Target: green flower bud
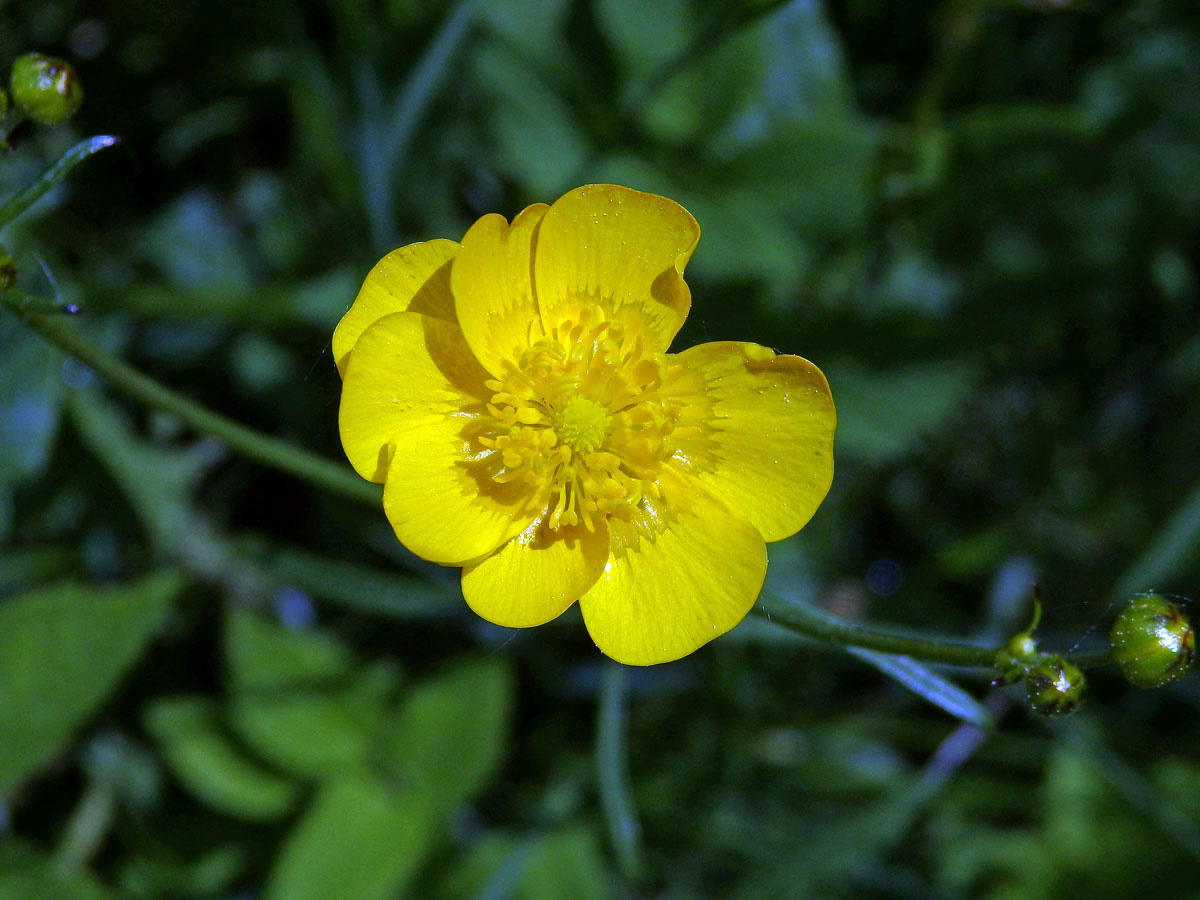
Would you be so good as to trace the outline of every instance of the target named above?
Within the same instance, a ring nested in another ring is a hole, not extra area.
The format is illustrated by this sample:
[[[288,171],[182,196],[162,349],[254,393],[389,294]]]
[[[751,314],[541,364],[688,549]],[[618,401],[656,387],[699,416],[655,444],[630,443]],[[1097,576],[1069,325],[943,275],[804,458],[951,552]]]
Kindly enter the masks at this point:
[[[1113,655],[1127,680],[1139,687],[1158,687],[1175,681],[1187,671],[1196,651],[1196,637],[1188,619],[1179,606],[1161,595],[1147,593],[1136,597],[1119,613],[1109,634]]]
[[[15,280],[17,272],[14,260],[12,258],[3,247],[0,247],[0,291],[4,291],[11,287]]]
[[[7,93],[0,87],[0,117],[2,117],[8,112],[9,106],[9,98]]]
[[[28,53],[13,62],[10,84],[14,106],[24,115],[43,124],[57,124],[65,121],[74,114],[82,102],[83,94],[81,83],[73,67],[63,60],[48,57],[38,53]]]
[[[1032,710],[1046,716],[1060,715],[1072,712],[1080,703],[1085,685],[1084,675],[1076,665],[1061,657],[1050,657],[1030,668],[1025,679],[1027,700]]]

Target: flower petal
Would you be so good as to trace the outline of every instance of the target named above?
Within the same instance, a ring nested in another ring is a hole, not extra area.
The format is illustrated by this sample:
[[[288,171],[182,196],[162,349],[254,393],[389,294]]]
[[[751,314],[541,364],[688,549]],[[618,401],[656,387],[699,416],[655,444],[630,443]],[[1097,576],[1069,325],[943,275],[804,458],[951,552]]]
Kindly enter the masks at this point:
[[[332,351],[340,374],[344,375],[350,353],[364,330],[371,324],[386,315],[406,310],[454,321],[453,299],[450,292],[449,263],[458,251],[458,243],[446,240],[434,240],[409,245],[393,251],[379,261],[367,276],[357,297],[338,325],[333,336]]]
[[[482,382],[489,377],[471,353],[456,322],[403,311],[382,318],[363,331],[347,365],[339,421],[343,445],[352,464],[364,478],[385,482],[384,510],[399,539],[418,556],[439,563],[460,565],[484,556],[526,528],[536,513],[537,490],[521,481],[498,485],[492,478],[499,465],[475,443],[473,430],[490,394]]]
[[[613,185],[589,185],[568,193],[553,204],[540,225],[534,259],[535,287],[545,329],[550,333],[565,319],[577,320],[580,306],[598,301],[614,317],[639,330],[644,330],[653,350],[666,351],[690,309],[690,292],[681,274],[699,239],[699,225],[684,208],[666,198]]]
[[[530,328],[536,326],[540,337],[540,322],[532,284],[532,257],[535,232],[548,207],[544,204],[536,204],[527,208],[514,219],[511,226],[498,214],[483,216],[468,230],[452,268],[451,281],[457,318],[475,355],[485,367],[497,377],[503,374],[505,361],[518,361],[530,344]]]
[[[649,505],[630,523],[610,518],[612,557],[605,575],[580,599],[581,610],[590,635],[603,652],[617,661],[634,665],[650,665],[680,658],[734,627],[752,607],[764,581],[767,561],[763,537],[748,521],[698,485],[677,476],[664,475],[662,499]]]
[[[837,415],[827,382],[820,370],[802,357],[775,354],[770,349],[750,343],[718,342],[694,346],[672,358],[698,381],[694,389],[703,397],[689,407],[688,418],[699,423],[706,439],[692,442],[672,460],[715,495],[749,519],[768,541],[776,541],[794,534],[808,522],[828,492],[833,476],[833,441]]]
[[[395,435],[427,419],[442,419],[461,414],[489,394],[482,381],[489,376],[475,361],[456,323],[411,312],[400,312],[378,319],[361,334],[346,369],[339,413],[339,428],[344,449],[355,470],[364,478],[379,483],[384,482],[387,468],[387,449]]]
[[[609,556],[608,528],[601,522],[593,533],[581,525],[563,528],[556,532],[546,529],[544,516],[489,557],[463,570],[462,588],[467,604],[482,618],[505,627],[528,627],[542,624],[556,618],[590,588],[603,573]]]
[[[389,448],[390,456],[383,498],[385,513],[399,540],[418,557],[443,565],[465,566],[489,555],[511,538],[523,532],[545,506],[545,494],[519,481],[499,485],[491,481],[485,464],[470,457],[469,420],[444,417],[425,420],[397,435]]]

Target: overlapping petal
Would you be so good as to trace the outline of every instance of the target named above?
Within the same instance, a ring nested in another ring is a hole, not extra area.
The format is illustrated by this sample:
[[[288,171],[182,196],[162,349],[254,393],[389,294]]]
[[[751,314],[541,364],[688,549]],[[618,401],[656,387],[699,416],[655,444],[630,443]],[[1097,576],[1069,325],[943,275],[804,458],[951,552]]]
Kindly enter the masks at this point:
[[[458,251],[459,244],[448,240],[434,240],[406,246],[393,251],[379,261],[367,276],[356,299],[335,330],[332,343],[332,350],[339,372],[344,375],[350,353],[365,329],[383,316],[407,310],[454,321],[453,301],[450,289],[450,262]]]
[[[602,520],[592,533],[581,525],[560,528],[557,532],[547,529],[544,516],[489,557],[463,569],[462,588],[467,604],[485,620],[507,627],[526,627],[542,624],[555,618],[568,608],[602,576],[609,557],[609,538],[607,525]]]
[[[826,379],[815,365],[797,356],[775,354],[767,348],[750,343],[718,342],[694,346],[672,358],[696,379],[691,385],[698,402],[689,409],[689,417],[701,423],[706,439],[688,444],[695,456],[682,455],[678,462],[710,491],[747,517],[767,541],[781,540],[795,533],[809,521],[829,490],[833,475],[833,440],[837,417]]]
[[[636,665],[649,665],[678,659],[733,628],[753,606],[765,577],[767,561],[764,538],[747,520],[697,484],[689,484],[680,476],[667,476],[660,484],[664,492],[660,501],[649,503],[632,521],[610,520],[612,555],[605,575],[580,600],[581,610],[590,635],[604,653],[619,662]]]
[[[504,363],[519,359],[530,345],[532,328],[540,337],[539,319],[532,281],[532,261],[536,230],[548,208],[544,203],[526,209],[515,218],[510,226],[501,215],[494,214],[482,217],[467,231],[451,271],[451,284],[457,316],[469,344],[483,366],[498,377],[504,372]]]
[[[682,207],[666,198],[613,185],[589,185],[568,193],[553,204],[540,224],[534,260],[534,283],[543,322],[548,333],[565,319],[577,321],[580,306],[597,301],[611,315],[646,333],[653,350],[666,351],[690,309],[690,292],[681,275],[699,239],[700,229],[694,218]]]
[[[386,478],[387,448],[396,435],[430,419],[439,420],[462,415],[466,408],[479,405],[488,392],[482,383],[488,376],[472,356],[456,323],[411,312],[401,312],[382,317],[361,334],[346,369],[339,415],[339,428],[344,449],[355,470],[364,478],[381,484]]]

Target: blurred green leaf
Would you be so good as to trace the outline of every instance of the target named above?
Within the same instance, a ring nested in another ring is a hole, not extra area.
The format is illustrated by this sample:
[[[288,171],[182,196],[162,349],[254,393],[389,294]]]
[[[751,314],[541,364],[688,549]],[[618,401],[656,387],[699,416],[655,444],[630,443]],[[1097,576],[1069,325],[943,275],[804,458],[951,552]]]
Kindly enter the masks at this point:
[[[199,442],[184,450],[175,450],[154,445],[135,436],[128,420],[115,404],[94,390],[79,390],[70,395],[70,408],[72,417],[84,441],[99,458],[122,489],[145,527],[148,535],[162,553],[173,550],[189,537],[193,514],[188,501],[191,490],[204,471],[214,463],[219,450],[213,443]]]
[[[480,900],[503,897],[512,900],[560,900],[565,897],[583,900],[608,900],[618,895],[618,879],[607,865],[596,835],[582,825],[569,825],[561,828],[520,838],[501,833],[491,833],[479,840],[460,864],[450,871],[442,887],[446,900]]]
[[[148,259],[157,265],[173,286],[194,293],[202,292],[220,296],[244,296],[249,293],[253,280],[250,262],[247,255],[247,242],[234,223],[228,210],[210,190],[198,189],[181,197],[158,215],[158,220],[145,230],[141,249]]]
[[[256,612],[242,608],[231,608],[226,617],[225,646],[225,662],[234,692],[267,691],[329,684],[345,677],[350,671],[354,661],[350,649],[330,635],[316,629],[304,630],[290,629]]]
[[[395,691],[399,679],[395,666],[378,664],[369,668],[346,687],[321,691],[292,690],[279,693],[234,695],[230,712],[230,724],[257,754],[281,769],[305,777],[322,777],[365,770],[373,762],[372,753],[387,712],[386,702]]]
[[[215,809],[235,817],[252,821],[270,821],[287,815],[298,797],[298,785],[272,773],[247,758],[221,727],[218,706],[202,697],[178,697],[159,700],[149,707],[144,726],[154,735],[177,778],[200,800]]]
[[[411,792],[396,793],[387,783],[367,776],[348,776],[328,782],[320,790],[308,812],[291,831],[269,877],[264,897],[268,900],[387,900],[402,895],[434,843],[438,821],[427,797]]]
[[[857,457],[876,465],[891,461],[913,450],[920,439],[938,425],[964,402],[977,376],[974,365],[955,360],[916,364],[888,371],[870,370],[849,359],[827,361],[823,367],[830,382],[838,409],[837,447],[840,453]]]
[[[0,748],[0,797],[7,794],[70,738],[112,691],[162,625],[182,582],[174,572],[160,572],[128,585],[100,588],[68,584],[35,590],[0,603]]]
[[[377,569],[288,546],[252,546],[247,542],[246,548],[272,577],[312,594],[316,598],[362,614],[385,616],[401,619],[414,619],[454,615],[462,611],[461,593],[451,586],[431,578],[415,576],[396,569]]]
[[[11,516],[11,491],[25,479],[43,470],[58,431],[65,388],[60,373],[65,357],[27,330],[11,326],[0,329],[0,357],[4,366],[4,374],[0,381],[0,540],[8,534]]]
[[[506,173],[527,185],[530,196],[552,199],[571,187],[575,181],[586,175],[586,164],[590,150],[588,142],[569,106],[521,57],[500,48],[485,48],[475,55],[474,61],[480,80],[496,92],[496,106],[490,121],[496,140],[496,161]]]
[[[449,811],[472,798],[490,781],[507,753],[513,686],[507,666],[496,658],[469,663],[414,686],[384,738],[384,757],[401,784],[423,796],[436,810]]]
[[[88,873],[81,871],[64,871],[54,860],[14,842],[0,845],[0,896],[5,900],[113,900],[114,895],[107,890]]]

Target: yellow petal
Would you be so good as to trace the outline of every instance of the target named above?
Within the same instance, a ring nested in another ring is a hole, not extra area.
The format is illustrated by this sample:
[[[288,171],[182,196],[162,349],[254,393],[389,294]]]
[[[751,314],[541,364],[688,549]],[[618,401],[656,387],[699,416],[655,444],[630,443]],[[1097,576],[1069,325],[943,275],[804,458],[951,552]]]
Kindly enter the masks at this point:
[[[390,456],[383,498],[385,513],[399,540],[417,556],[439,564],[464,566],[488,555],[528,527],[545,504],[545,494],[519,480],[499,485],[490,480],[486,464],[473,460],[469,420],[442,417],[425,420],[397,435],[389,448]]]
[[[542,517],[488,558],[463,569],[462,590],[467,603],[482,618],[505,627],[527,627],[542,624],[556,618],[578,599],[603,573],[609,554],[609,539],[607,526],[601,521],[595,532],[589,532],[581,525],[549,532]]]
[[[685,209],[667,198],[612,185],[591,185],[574,190],[553,203],[539,229],[534,260],[535,287],[543,322],[548,333],[564,320],[576,318],[580,306],[598,301],[612,316],[637,329],[645,329],[652,350],[665,351],[686,317],[690,306],[690,293],[681,275],[699,239],[699,225]]]
[[[698,395],[688,410],[689,421],[701,422],[705,438],[690,443],[673,461],[719,498],[750,520],[767,541],[776,541],[794,534],[807,523],[829,491],[833,475],[833,442],[837,415],[826,379],[817,366],[797,356],[775,354],[770,349],[751,343],[717,342],[695,346],[671,358],[695,378]]]
[[[356,299],[337,327],[333,337],[332,350],[339,372],[344,375],[349,355],[364,330],[371,324],[386,315],[407,310],[449,320],[454,320],[453,301],[450,291],[449,262],[458,251],[458,243],[446,240],[434,240],[406,246],[393,251],[379,261],[367,276]]]
[[[489,375],[476,363],[456,323],[411,312],[389,314],[370,325],[360,336],[346,369],[339,413],[339,428],[344,450],[355,470],[364,478],[381,484],[385,480],[388,446],[396,435],[426,420],[459,416],[490,394],[482,383]]]
[[[650,665],[680,658],[734,627],[754,605],[765,576],[767,561],[762,535],[744,518],[697,485],[667,474],[661,483],[662,499],[649,504],[629,523],[610,518],[611,558],[606,573],[579,601],[590,636],[604,653],[621,662],[634,665]]]
[[[504,361],[518,361],[531,342],[531,327],[538,328],[536,337],[541,337],[540,322],[531,279],[531,264],[535,231],[548,207],[537,203],[519,214],[510,226],[502,216],[493,214],[482,217],[466,232],[451,271],[451,283],[457,316],[469,344],[484,367],[497,376],[502,376]]]

